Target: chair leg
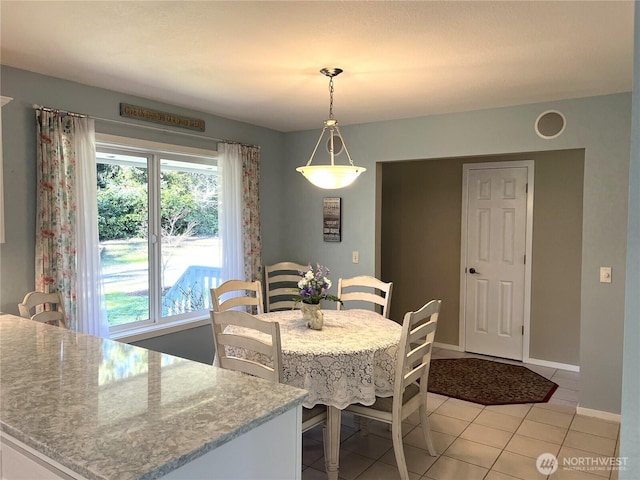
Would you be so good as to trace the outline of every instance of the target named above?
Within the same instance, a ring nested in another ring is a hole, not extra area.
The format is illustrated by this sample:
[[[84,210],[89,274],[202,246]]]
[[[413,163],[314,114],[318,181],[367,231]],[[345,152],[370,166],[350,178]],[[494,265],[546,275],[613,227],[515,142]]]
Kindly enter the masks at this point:
[[[431,456],[437,456],[437,453],[433,443],[429,421],[426,407],[424,405],[420,407],[419,412],[421,421],[421,425],[427,448]]]
[[[356,422],[360,431],[361,435],[366,436],[368,436],[369,430],[368,428],[369,424],[369,419],[365,417],[359,416],[356,417]]]
[[[402,429],[401,422],[392,422],[392,436],[394,452],[401,480],[409,480],[409,476],[405,458],[402,437]]]

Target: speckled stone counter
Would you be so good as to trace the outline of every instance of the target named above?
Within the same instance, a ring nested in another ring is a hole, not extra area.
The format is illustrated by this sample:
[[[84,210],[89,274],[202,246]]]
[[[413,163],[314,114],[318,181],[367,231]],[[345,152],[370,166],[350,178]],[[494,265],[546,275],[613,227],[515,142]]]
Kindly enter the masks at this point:
[[[306,391],[245,376],[237,373],[124,344],[42,324],[9,315],[0,315],[0,427],[2,431],[69,469],[89,479],[149,479],[158,478],[225,444],[280,415],[301,405],[306,396]]]

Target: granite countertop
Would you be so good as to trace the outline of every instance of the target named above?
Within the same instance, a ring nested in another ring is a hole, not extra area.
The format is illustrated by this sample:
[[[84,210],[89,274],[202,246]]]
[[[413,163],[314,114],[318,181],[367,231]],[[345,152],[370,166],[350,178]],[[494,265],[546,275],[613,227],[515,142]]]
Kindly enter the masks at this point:
[[[306,396],[306,391],[133,346],[23,319],[10,315],[0,315],[0,429],[52,459],[89,479],[151,479],[160,477],[211,450],[301,404]]]

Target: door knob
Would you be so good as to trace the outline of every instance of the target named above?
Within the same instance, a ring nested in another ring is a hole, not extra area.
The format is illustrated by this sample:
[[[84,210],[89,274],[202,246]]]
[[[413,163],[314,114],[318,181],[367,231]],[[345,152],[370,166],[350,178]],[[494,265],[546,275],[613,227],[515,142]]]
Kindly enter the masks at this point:
[[[469,273],[474,274],[478,274],[480,273],[476,271],[475,268],[471,267],[469,270]]]

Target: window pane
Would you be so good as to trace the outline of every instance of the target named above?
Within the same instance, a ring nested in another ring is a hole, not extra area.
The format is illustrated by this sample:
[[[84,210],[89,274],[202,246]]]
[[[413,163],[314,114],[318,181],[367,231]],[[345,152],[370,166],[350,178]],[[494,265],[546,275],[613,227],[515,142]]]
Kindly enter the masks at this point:
[[[162,316],[166,317],[186,314],[211,308],[209,289],[219,284],[221,261],[218,225],[218,204],[217,171],[216,166],[162,159],[161,164],[161,258]]]
[[[97,194],[101,268],[108,320],[110,327],[148,319],[149,315],[149,275],[148,232],[149,214],[147,193],[148,189],[147,158],[127,155],[114,155],[99,152],[97,170]]]

